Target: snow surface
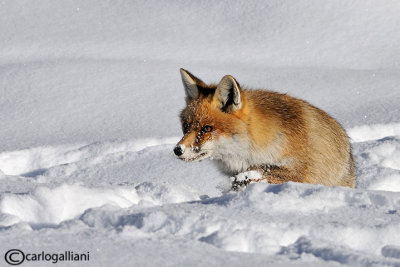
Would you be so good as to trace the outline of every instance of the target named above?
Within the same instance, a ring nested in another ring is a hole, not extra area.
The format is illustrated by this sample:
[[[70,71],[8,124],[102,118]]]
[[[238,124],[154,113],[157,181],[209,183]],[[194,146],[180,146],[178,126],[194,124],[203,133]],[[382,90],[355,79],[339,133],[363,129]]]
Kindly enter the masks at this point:
[[[90,252],[90,261],[73,264],[87,266],[400,266],[400,15],[400,3],[396,1],[271,1],[94,1],[9,1],[0,1],[0,254],[14,248],[27,252]],[[231,74],[243,85],[255,88],[267,88],[300,97],[332,114],[347,130],[352,142],[357,168],[357,189],[292,183],[280,185],[252,184],[240,192],[229,192],[230,180],[216,169],[211,161],[188,163],[177,160],[171,151],[181,134],[178,115],[185,102],[178,69],[184,67],[208,82],[217,82],[224,74]],[[42,266],[43,262],[24,262],[23,265]],[[58,262],[59,266],[71,266],[71,262]],[[0,266],[6,264],[2,255]]]

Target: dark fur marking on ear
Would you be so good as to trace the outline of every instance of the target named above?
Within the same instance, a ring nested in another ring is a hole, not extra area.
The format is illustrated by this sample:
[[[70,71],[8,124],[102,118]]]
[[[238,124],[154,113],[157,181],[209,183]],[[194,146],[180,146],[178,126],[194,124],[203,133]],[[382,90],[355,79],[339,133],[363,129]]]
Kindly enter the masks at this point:
[[[233,90],[230,90],[228,95],[228,99],[226,103],[221,102],[222,106],[221,110],[224,112],[228,113],[228,109],[231,105],[235,104],[236,105],[238,104],[234,102],[234,99]]]

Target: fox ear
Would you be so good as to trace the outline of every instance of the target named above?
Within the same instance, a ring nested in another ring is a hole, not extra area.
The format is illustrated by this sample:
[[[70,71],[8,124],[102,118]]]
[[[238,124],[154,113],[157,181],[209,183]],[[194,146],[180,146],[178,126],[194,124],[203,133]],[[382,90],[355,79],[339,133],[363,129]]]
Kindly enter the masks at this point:
[[[185,69],[181,68],[180,71],[183,84],[185,90],[186,98],[187,101],[191,101],[198,98],[200,94],[200,91],[198,86],[205,86],[204,82],[199,79]]]
[[[240,109],[242,106],[241,96],[241,92],[240,87],[236,80],[230,75],[225,75],[222,79],[218,85],[215,92],[213,100],[220,109],[225,112],[230,113]]]

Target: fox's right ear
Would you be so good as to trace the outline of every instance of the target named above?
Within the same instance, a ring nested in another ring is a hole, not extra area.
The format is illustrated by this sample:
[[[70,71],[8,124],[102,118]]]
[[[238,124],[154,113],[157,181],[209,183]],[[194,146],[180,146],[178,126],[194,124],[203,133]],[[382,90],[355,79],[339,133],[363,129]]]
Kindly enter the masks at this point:
[[[186,99],[189,102],[193,100],[198,98],[200,94],[199,86],[205,87],[203,86],[205,86],[204,82],[199,79],[185,69],[181,68],[180,71],[184,88],[185,89]]]

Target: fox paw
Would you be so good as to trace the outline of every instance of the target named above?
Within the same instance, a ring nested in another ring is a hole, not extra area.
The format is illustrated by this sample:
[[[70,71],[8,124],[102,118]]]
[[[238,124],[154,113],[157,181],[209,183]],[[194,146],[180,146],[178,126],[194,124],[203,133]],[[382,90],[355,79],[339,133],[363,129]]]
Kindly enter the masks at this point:
[[[232,190],[235,191],[240,191],[240,190],[245,188],[251,181],[250,179],[239,181],[235,179],[232,182]],[[232,178],[234,178],[233,176]]]
[[[232,190],[235,191],[239,191],[242,189],[243,189],[249,184],[255,180],[261,179],[262,175],[260,172],[256,171],[247,171],[238,174],[232,177],[231,176],[232,186]]]

